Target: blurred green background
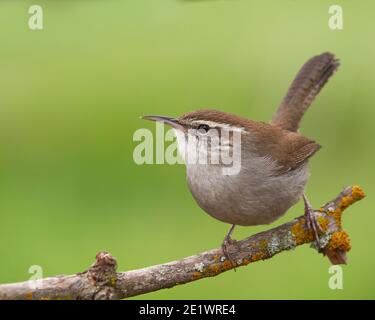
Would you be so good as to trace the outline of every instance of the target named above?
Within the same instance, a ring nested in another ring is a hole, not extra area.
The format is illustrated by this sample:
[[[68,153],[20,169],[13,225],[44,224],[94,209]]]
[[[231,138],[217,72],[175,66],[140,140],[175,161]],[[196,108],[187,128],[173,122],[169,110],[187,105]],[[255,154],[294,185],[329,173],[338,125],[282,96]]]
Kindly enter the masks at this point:
[[[0,6],[0,283],[28,280],[30,264],[43,266],[44,276],[82,271],[90,265],[99,250],[109,251],[117,258],[120,270],[128,270],[170,261],[219,246],[229,226],[211,218],[197,206],[187,188],[183,165],[135,165],[132,154],[136,143],[131,139],[135,130],[144,127],[154,130],[153,124],[139,119],[140,114],[158,114],[176,116],[195,109],[211,107],[259,120],[269,120],[298,70],[309,57],[324,51],[334,52],[342,61],[341,68],[324,89],[304,119],[301,131],[324,146],[310,163],[312,173],[307,192],[313,204],[318,207],[335,196],[344,186],[357,183],[363,187],[368,197],[345,212],[344,224],[351,237],[353,250],[349,253],[349,264],[344,267],[344,290],[328,289],[329,261],[306,246],[219,276],[138,297],[154,299],[207,298],[253,299],[272,298],[323,298],[375,298],[374,213],[374,139],[375,27],[374,23],[375,3],[371,1],[303,1],[238,0],[226,1],[131,0],[117,1],[2,1]],[[28,7],[36,2],[44,8],[44,31],[31,31],[28,27]],[[343,5],[345,29],[333,31],[328,28],[328,7],[333,4]],[[270,227],[238,227],[233,237],[240,238]],[[303,212],[300,203],[272,226],[280,224]]]

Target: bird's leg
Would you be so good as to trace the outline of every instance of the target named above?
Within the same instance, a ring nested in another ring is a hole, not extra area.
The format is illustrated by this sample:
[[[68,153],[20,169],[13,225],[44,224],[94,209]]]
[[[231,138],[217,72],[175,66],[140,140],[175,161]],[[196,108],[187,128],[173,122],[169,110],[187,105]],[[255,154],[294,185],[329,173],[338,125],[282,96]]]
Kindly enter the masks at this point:
[[[228,247],[232,245],[237,245],[237,241],[231,238],[231,236],[235,227],[235,224],[233,224],[229,230],[222,243],[222,245],[221,245],[224,256],[234,265],[236,265],[234,261],[230,258],[230,256],[228,252]]]
[[[303,194],[304,206],[305,215],[306,219],[307,227],[312,231],[317,244],[319,251],[320,249],[320,244],[319,233],[323,232],[323,231],[319,224],[317,220],[316,214],[315,214],[313,209],[305,194]]]

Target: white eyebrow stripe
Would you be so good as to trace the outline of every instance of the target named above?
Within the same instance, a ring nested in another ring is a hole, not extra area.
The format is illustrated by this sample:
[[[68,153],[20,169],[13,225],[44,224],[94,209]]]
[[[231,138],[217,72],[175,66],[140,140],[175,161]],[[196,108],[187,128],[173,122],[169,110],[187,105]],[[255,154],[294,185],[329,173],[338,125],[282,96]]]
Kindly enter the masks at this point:
[[[220,127],[224,129],[237,130],[243,131],[246,129],[243,127],[238,127],[230,124],[224,123],[220,123],[212,121],[206,120],[195,120],[191,122],[195,124],[205,124],[211,127]]]

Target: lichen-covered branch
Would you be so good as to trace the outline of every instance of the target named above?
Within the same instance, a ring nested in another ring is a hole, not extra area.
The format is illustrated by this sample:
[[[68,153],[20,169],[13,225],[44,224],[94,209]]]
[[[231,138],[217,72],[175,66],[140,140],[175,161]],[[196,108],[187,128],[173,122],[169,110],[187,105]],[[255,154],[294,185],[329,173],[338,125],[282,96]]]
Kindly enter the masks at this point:
[[[126,272],[116,272],[117,262],[109,253],[102,252],[97,254],[95,263],[88,270],[74,275],[51,277],[38,280],[9,284],[0,285],[0,299],[119,299],[134,296],[185,283],[208,277],[216,276],[228,270],[270,258],[283,251],[292,249],[299,245],[311,243],[313,247],[318,247],[310,230],[306,229],[306,222],[303,215],[289,222],[277,227],[249,237],[241,241],[229,248],[230,260],[226,259],[220,248],[208,251],[179,260],[168,263]],[[334,199],[315,212],[318,217],[318,221],[324,233],[320,238],[320,251],[329,257],[332,263],[345,263],[345,253],[351,249],[348,234],[342,229],[341,218],[343,212],[347,207],[365,196],[361,188],[356,186],[346,188]]]

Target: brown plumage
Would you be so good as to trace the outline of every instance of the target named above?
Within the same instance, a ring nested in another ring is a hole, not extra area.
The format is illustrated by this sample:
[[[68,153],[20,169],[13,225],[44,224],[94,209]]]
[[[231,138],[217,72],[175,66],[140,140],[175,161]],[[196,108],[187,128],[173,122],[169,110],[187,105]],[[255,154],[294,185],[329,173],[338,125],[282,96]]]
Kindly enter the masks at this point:
[[[313,211],[304,194],[304,189],[309,177],[307,160],[319,150],[320,145],[298,133],[299,124],[304,114],[321,89],[338,68],[339,62],[331,53],[324,53],[308,60],[303,66],[292,83],[286,95],[270,123],[254,121],[232,114],[215,110],[200,110],[187,113],[178,118],[173,118],[162,116],[146,116],[145,119],[163,122],[172,126],[176,132],[180,152],[182,156],[198,154],[205,157],[208,152],[205,142],[211,129],[216,129],[222,132],[233,130],[241,133],[240,152],[235,148],[236,144],[227,137],[220,148],[210,146],[216,156],[223,150],[229,150],[234,154],[240,154],[240,161],[231,163],[235,170],[233,174],[227,174],[227,163],[210,163],[186,162],[187,182],[192,195],[203,210],[216,219],[233,224],[223,243],[223,251],[231,240],[230,236],[236,224],[245,226],[271,223],[281,216],[292,206],[302,198],[304,199],[307,225],[311,228],[318,240],[318,226]],[[197,141],[196,148],[192,148],[186,143],[191,137],[189,129],[194,129],[193,139]]]
[[[287,93],[272,119],[271,123],[284,129],[292,131],[297,131],[301,120],[305,112],[323,87],[338,68],[340,64],[338,59],[335,58],[333,54],[327,52],[313,57],[305,63],[298,73],[291,85]]]
[[[244,128],[244,135],[249,134],[251,138],[254,148],[258,155],[264,157],[269,157],[276,161],[280,167],[280,171],[284,172],[295,169],[308,160],[313,154],[319,150],[320,145],[298,133],[285,130],[277,126],[262,122],[255,121],[240,117],[230,113],[209,109],[204,109],[184,114],[177,120],[189,128],[195,121],[208,121],[238,127]],[[246,139],[245,135],[243,138]]]

